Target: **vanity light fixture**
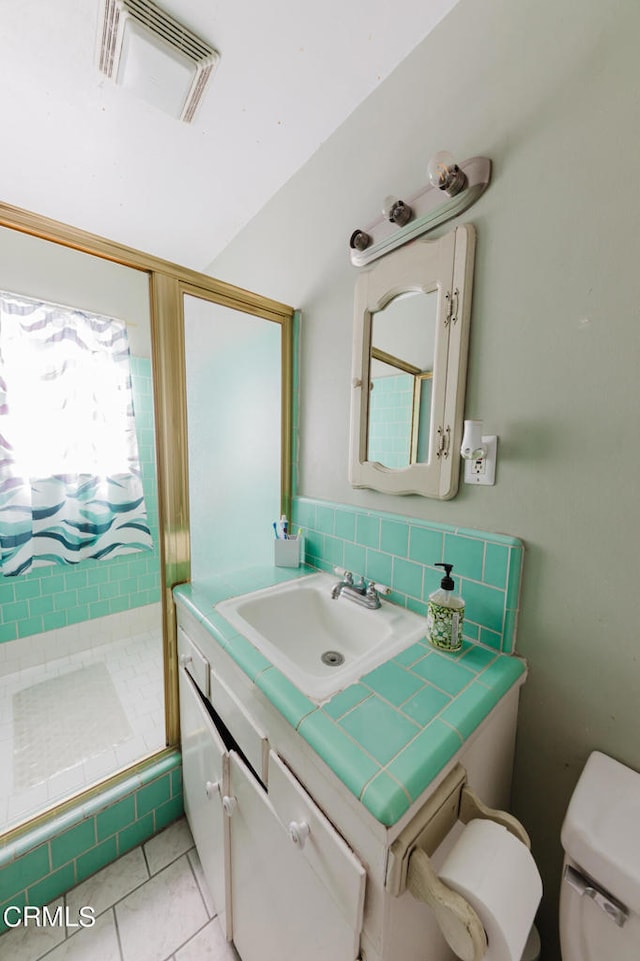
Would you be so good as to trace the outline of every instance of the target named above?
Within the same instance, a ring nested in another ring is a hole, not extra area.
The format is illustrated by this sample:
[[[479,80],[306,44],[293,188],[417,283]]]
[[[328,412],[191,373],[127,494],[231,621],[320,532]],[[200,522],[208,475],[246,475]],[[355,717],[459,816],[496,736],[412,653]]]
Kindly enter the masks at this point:
[[[464,482],[470,484],[491,486],[495,484],[495,473],[497,453],[497,436],[493,435],[487,436],[482,434],[483,426],[483,420],[465,420],[463,437],[460,453],[465,462]]]
[[[354,230],[349,241],[351,262],[356,267],[364,266],[396,248],[418,237],[468,209],[480,196],[489,185],[491,174],[491,162],[488,158],[476,157],[459,164],[449,152],[442,151],[435,154],[428,163],[429,184],[405,201],[389,195],[385,200],[382,215],[366,227]]]

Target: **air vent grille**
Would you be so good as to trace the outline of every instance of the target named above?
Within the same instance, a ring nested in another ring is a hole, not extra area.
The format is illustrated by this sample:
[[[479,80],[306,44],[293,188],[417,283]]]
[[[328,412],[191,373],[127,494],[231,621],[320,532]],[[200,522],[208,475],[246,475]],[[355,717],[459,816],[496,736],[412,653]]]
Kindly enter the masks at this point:
[[[128,19],[132,18],[174,50],[193,63],[194,75],[180,118],[186,122],[192,120],[203,96],[208,82],[219,59],[219,54],[214,48],[149,0],[103,0],[103,16],[98,38],[98,62],[100,71],[110,78],[117,79],[124,33]]]

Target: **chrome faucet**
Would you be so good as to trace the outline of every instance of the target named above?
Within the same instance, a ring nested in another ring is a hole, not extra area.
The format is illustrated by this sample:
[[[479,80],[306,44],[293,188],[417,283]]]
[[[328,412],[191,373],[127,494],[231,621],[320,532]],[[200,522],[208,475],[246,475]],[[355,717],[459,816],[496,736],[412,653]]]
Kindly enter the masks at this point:
[[[373,581],[366,582],[364,577],[360,577],[358,581],[354,583],[353,574],[337,566],[333,571],[343,578],[332,587],[331,594],[332,599],[337,599],[342,596],[368,609],[377,609],[381,607],[380,594],[390,594],[390,589]]]

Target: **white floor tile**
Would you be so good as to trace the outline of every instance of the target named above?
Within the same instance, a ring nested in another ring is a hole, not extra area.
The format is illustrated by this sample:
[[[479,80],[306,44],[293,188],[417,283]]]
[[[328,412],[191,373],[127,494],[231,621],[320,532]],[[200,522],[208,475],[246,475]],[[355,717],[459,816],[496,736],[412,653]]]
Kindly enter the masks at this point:
[[[176,952],[175,961],[239,961],[239,956],[232,944],[228,943],[225,939],[219,921],[215,919],[210,922],[183,947]]]
[[[199,856],[195,846],[188,854],[188,858],[192,866],[196,880],[205,904],[209,917],[212,918],[216,916],[217,910],[203,871]]]
[[[145,843],[144,848],[150,873],[154,875],[163,868],[194,847],[194,842],[185,818],[182,818]]]
[[[0,960],[5,961],[37,961],[45,954],[65,939],[65,928],[56,926],[36,927],[33,923],[25,927],[14,928],[2,935],[0,939]],[[58,907],[63,905],[63,899],[59,898],[48,906],[52,916]],[[12,913],[11,919],[15,920]]]
[[[94,908],[96,916],[102,913],[148,880],[149,876],[142,849],[138,847],[107,866],[68,892],[66,896],[66,903],[69,909],[70,917],[77,917],[80,907],[87,906]]]
[[[121,961],[120,951],[113,912],[109,911],[96,919],[95,925],[80,930],[67,939],[46,956],[46,961]]]
[[[187,857],[183,856],[154,876],[144,885],[116,905],[115,909],[122,947],[124,961],[163,961],[173,953],[204,926],[208,918]]]

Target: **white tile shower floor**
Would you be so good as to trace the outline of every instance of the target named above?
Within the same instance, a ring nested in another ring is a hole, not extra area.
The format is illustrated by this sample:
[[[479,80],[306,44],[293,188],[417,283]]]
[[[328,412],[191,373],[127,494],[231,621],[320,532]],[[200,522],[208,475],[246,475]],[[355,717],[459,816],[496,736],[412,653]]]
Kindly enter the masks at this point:
[[[112,641],[0,677],[0,819],[0,833],[165,746],[162,640],[160,628],[120,640]]]
[[[93,907],[97,923],[91,927],[72,929],[57,926],[16,928],[0,936],[0,961],[172,961],[240,961],[237,952],[224,939],[186,820],[181,819],[140,847],[134,849],[73,889],[50,905],[51,915],[60,904],[70,920],[77,920],[80,907]]]

